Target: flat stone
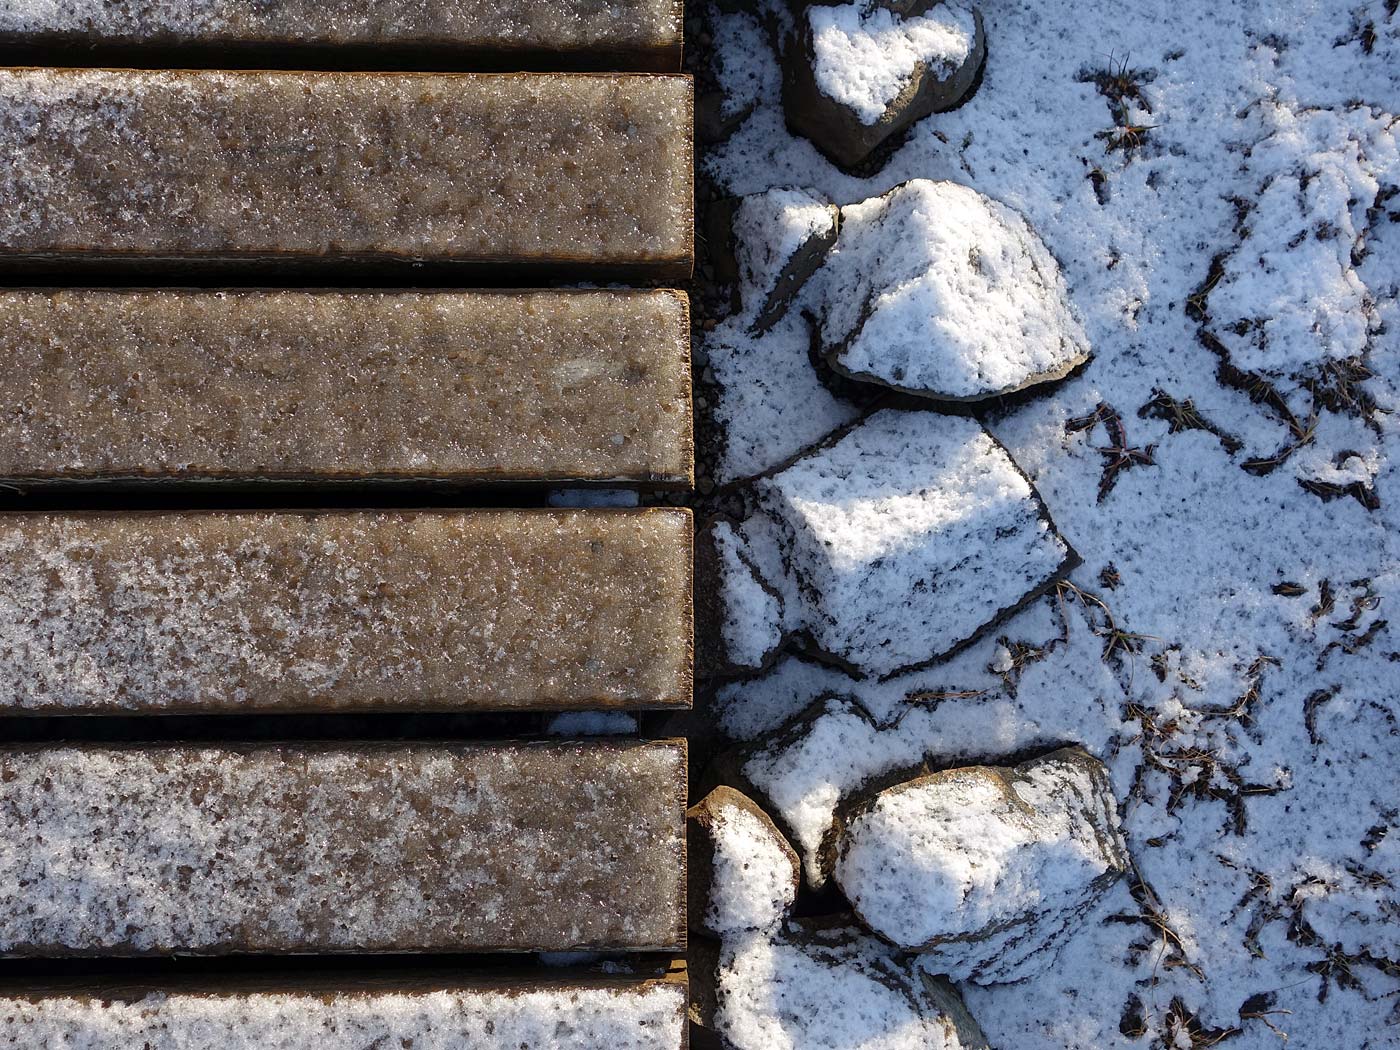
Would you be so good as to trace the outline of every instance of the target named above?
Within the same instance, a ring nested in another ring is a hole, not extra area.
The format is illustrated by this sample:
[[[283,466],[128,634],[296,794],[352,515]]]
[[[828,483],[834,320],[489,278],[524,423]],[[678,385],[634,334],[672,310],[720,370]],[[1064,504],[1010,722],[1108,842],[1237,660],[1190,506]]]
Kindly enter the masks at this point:
[[[258,512],[12,514],[0,522],[0,681],[0,713],[206,713],[686,707],[691,699],[691,518],[684,509],[586,511]]]
[[[688,304],[684,293],[668,291],[501,292],[31,291],[0,292],[0,427],[0,476],[15,481],[110,479],[364,480],[399,479],[635,482],[688,485],[692,477]]]
[[[605,275],[686,278],[693,262],[692,87],[688,77],[645,75],[160,71],[35,68],[0,70],[0,200],[0,265],[32,272],[35,267],[134,265],[142,272],[186,273],[190,267],[352,272],[419,263],[472,268],[498,276],[586,269],[592,279]]]
[[[187,1050],[194,1046],[215,1046],[228,1050],[275,1047],[285,1050],[326,1048],[333,1032],[336,1046],[403,1047],[437,1050],[468,1045],[500,1045],[522,1050],[684,1050],[686,983],[683,969],[662,977],[609,977],[553,973],[488,980],[451,976],[280,978],[255,981],[231,976],[215,985],[168,979],[158,984],[120,984],[106,980],[10,986],[0,998],[0,1046],[98,1047],[108,1050]]]
[[[218,49],[227,57],[250,49],[303,51],[309,48],[369,48],[413,51],[456,56],[547,56],[570,65],[600,66],[612,62],[625,69],[678,70],[682,40],[682,4],[676,0],[552,0],[546,3],[529,0],[380,0],[372,6],[346,0],[221,0],[216,4],[171,0],[60,0],[41,4],[11,4],[0,10],[0,46],[39,48]]]
[[[0,750],[0,815],[8,848],[0,852],[0,878],[8,889],[0,905],[0,953],[11,957],[259,953],[677,950],[685,945],[685,742],[631,742],[612,740],[535,744],[38,747]]]

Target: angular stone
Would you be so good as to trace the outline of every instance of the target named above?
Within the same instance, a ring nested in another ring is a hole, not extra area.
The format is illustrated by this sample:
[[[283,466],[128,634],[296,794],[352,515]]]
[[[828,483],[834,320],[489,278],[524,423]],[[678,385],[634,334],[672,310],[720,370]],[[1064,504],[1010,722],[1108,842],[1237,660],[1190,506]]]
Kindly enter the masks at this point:
[[[1055,531],[1040,497],[1004,449],[973,418],[883,409],[756,485],[763,516],[776,523],[786,579],[767,581],[785,594],[786,630],[802,629],[822,651],[847,663],[857,673],[884,677],[949,656],[1054,584],[1078,559]]]
[[[811,5],[800,14],[784,55],[783,104],[788,126],[808,139],[836,164],[851,168],[864,162],[876,149],[921,118],[959,106],[975,88],[987,51],[981,12],[965,0],[855,0],[851,3]]]
[[[479,56],[498,59],[543,56],[573,66],[600,68],[611,61],[621,68],[664,71],[679,69],[682,38],[682,5],[676,0],[608,0],[607,4],[576,0],[489,2],[482,0],[380,0],[371,7],[349,0],[220,0],[219,4],[180,2],[153,3],[130,0],[60,0],[41,4],[9,4],[0,10],[0,46],[30,48],[218,49],[224,56],[317,48],[373,48],[396,55],[406,50],[458,57]]]
[[[486,979],[455,975],[250,979],[233,976],[214,982],[173,979],[147,984],[68,979],[40,984],[8,985],[0,999],[0,1046],[100,1047],[104,1050],[187,1050],[197,1046],[235,1050],[262,1047],[299,1050],[330,1047],[406,1047],[434,1050],[465,1046],[507,1046],[515,1050],[684,1050],[686,981],[683,967],[668,975],[631,977],[565,973],[527,973]]]
[[[63,746],[0,749],[0,806],[8,848],[0,852],[0,877],[8,889],[0,906],[0,954],[15,956],[269,953],[674,950],[685,945],[685,742],[626,742],[614,740],[540,744],[200,746],[119,747]]]
[[[920,777],[882,791],[843,821],[834,876],[865,926],[904,950],[924,952],[920,964],[930,972],[987,983],[1021,980],[1043,970],[1080,918],[1131,867],[1109,778],[1104,765],[1081,748],[1067,748],[1015,767],[963,767]]]
[[[420,263],[474,267],[493,276],[584,268],[591,274],[688,277],[693,253],[691,82],[684,76],[628,75],[157,71],[74,69],[0,70],[0,191],[0,266],[20,267],[129,264],[183,274],[192,266],[352,271]]]
[[[851,925],[794,921],[772,936],[753,934],[725,939],[719,963],[714,1028],[729,1050],[767,1050],[772,1047],[790,1047],[805,1050],[842,1050],[859,1047],[905,1050],[988,1050],[989,1044],[954,987],[942,979],[919,973],[903,956]]]
[[[13,514],[0,521],[0,698],[0,710],[9,713],[195,712],[557,709],[688,706],[691,698],[691,522],[688,510],[600,511],[253,512]]]
[[[688,305],[684,293],[664,291],[508,292],[56,291],[0,291],[0,406],[0,477],[22,481],[92,479],[440,479],[456,481],[569,480],[688,483],[692,475]]]
[[[792,300],[819,265],[837,239],[840,208],[805,189],[779,188],[743,198],[736,208],[733,223],[742,288],[743,308],[753,318],[751,331],[765,332],[784,316]]]
[[[751,800],[731,787],[717,787],[686,813],[692,930],[721,937],[736,933],[777,928],[796,899],[801,876],[799,858],[770,818]]]
[[[996,200],[954,182],[919,179],[901,185],[888,193],[842,208],[839,240],[810,284],[818,304],[820,343],[829,363],[840,374],[939,401],[961,403],[997,398],[1064,377],[1088,360],[1091,351],[1058,264],[1024,216]]]

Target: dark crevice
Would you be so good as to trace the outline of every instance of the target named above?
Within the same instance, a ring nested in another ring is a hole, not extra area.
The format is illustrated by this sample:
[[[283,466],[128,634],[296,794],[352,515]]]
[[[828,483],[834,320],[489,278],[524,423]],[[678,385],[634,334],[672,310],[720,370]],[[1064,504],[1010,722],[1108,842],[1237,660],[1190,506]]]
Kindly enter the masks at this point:
[[[7,715],[0,717],[0,746],[59,743],[192,744],[277,743],[319,741],[368,742],[494,742],[544,738],[545,728],[559,711],[529,711],[454,713],[405,710],[401,712],[186,714],[157,714]]]
[[[341,992],[369,985],[389,986],[416,983],[503,983],[517,981],[553,981],[603,975],[585,963],[568,966],[543,965],[535,953],[508,954],[425,953],[421,954],[363,954],[283,956],[250,955],[137,958],[0,959],[0,992],[10,995],[65,989],[80,993],[121,991],[138,996],[143,991],[234,991],[242,987],[263,988],[286,986]],[[611,970],[626,970],[641,976],[663,976],[670,967],[671,953],[609,953],[605,954]]]
[[[35,482],[0,480],[0,513],[15,511],[128,511],[441,509],[538,509],[547,507],[549,493],[565,489],[638,489],[635,483],[520,482],[470,483],[413,480],[299,481],[192,481],[184,480]],[[665,490],[675,486],[657,484],[645,488]]]

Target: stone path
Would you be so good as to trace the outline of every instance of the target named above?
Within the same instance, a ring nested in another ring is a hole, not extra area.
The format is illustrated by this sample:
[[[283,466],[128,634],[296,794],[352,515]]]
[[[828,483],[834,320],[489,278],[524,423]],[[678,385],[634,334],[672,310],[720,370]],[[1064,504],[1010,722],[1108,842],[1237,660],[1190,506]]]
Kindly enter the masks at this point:
[[[664,285],[689,277],[693,255],[691,85],[680,69],[681,8],[671,0],[298,2],[135,3],[64,0],[0,11],[0,275],[0,795],[0,1044],[155,1050],[251,1046],[680,1050],[686,1042],[685,741],[541,735],[548,714],[615,727],[620,712],[688,708],[692,697],[692,525],[689,512],[655,503],[694,484],[687,296]],[[595,509],[546,505],[551,490],[574,485],[638,490],[641,507]]]

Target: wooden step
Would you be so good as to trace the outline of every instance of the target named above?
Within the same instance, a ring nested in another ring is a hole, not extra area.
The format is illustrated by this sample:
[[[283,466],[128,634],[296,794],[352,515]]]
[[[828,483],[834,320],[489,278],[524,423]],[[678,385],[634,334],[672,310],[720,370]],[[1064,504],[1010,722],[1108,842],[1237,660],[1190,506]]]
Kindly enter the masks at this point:
[[[398,59],[410,51],[442,61],[471,62],[486,60],[561,64],[576,67],[664,71],[680,69],[683,5],[677,0],[547,0],[379,0],[369,5],[356,0],[220,0],[219,4],[159,3],[115,3],[110,0],[61,0],[55,3],[0,5],[0,48],[76,50],[87,55],[121,48],[136,56],[149,50],[173,60],[192,49],[198,54],[217,49],[226,59],[289,52],[333,55],[348,50]]]
[[[382,271],[418,263],[470,269],[493,278],[547,271],[587,272],[590,279],[619,275],[683,279],[691,272],[693,220],[690,79],[663,75],[149,71],[0,69],[0,266],[28,273],[130,264],[143,274],[259,268],[289,273]]]
[[[496,1047],[512,1050],[685,1050],[687,985],[683,963],[670,973],[609,976],[565,972],[503,975],[489,980],[462,976],[462,972],[371,977],[333,973],[322,977],[226,978],[218,983],[168,979],[159,983],[118,983],[110,980],[9,984],[0,992],[0,1045],[33,1048],[87,1047],[105,1050],[225,1050],[258,1046],[288,1050],[374,1050],[437,1050]]]
[[[39,714],[506,710],[689,706],[691,695],[691,518],[685,509],[602,511],[31,513],[0,515],[0,714]]]
[[[684,293],[664,291],[502,292],[74,291],[0,291],[0,477],[19,483],[90,479],[316,480],[423,479],[460,482],[577,480],[688,485],[692,477],[688,305]]]
[[[0,1045],[33,1048],[86,1047],[108,1050],[224,1050],[258,1046],[288,1050],[328,1050],[338,1048],[437,1050],[496,1047],[512,1050],[685,1050],[687,983],[682,963],[669,974],[628,976],[565,973],[506,975],[489,980],[469,978],[457,973],[374,977],[334,974],[318,977],[227,978],[217,983],[168,979],[159,983],[118,983],[110,980],[9,984],[0,993]]]
[[[0,854],[0,954],[17,957],[162,954],[677,950],[685,945],[684,823],[686,763],[684,742],[594,741],[537,744],[58,747],[0,749],[0,822],[6,847]]]

